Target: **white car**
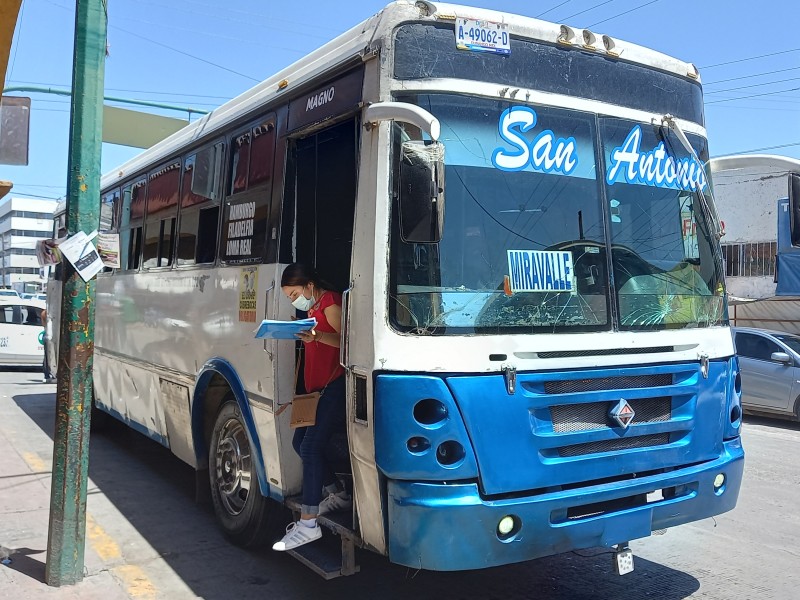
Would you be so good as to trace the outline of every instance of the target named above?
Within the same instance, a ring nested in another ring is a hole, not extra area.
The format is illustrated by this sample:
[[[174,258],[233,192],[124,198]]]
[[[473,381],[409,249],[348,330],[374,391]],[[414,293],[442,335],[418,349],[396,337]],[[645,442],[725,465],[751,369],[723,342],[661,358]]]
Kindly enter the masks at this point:
[[[19,293],[15,290],[6,288],[2,288],[1,290],[0,288],[0,298],[11,297],[15,298],[19,298],[20,297]]]
[[[0,295],[0,365],[42,366],[44,358],[44,324],[42,318],[42,312],[45,308],[45,302],[38,300]]]

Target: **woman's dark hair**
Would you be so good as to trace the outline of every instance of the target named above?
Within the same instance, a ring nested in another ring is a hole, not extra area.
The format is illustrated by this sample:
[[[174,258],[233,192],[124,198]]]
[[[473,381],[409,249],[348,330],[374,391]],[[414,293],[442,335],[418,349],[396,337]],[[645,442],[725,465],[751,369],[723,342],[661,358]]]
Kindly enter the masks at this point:
[[[301,263],[292,263],[286,267],[282,274],[280,287],[300,285],[305,287],[309,282],[313,283],[316,288],[327,290],[335,291],[334,287],[320,277],[314,268],[308,265]]]

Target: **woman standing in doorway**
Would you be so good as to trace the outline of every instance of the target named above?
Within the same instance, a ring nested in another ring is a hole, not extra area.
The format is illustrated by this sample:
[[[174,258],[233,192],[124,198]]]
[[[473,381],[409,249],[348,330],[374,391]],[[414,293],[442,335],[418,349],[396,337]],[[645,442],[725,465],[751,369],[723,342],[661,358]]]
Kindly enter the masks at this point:
[[[303,480],[301,518],[287,527],[286,535],[272,546],[274,550],[283,551],[292,549],[320,538],[322,534],[317,521],[317,515],[348,509],[352,506],[352,499],[339,485],[325,452],[333,433],[345,430],[345,385],[344,370],[339,363],[342,294],[331,290],[311,267],[294,262],[284,270],[281,280],[281,289],[296,309],[308,312],[308,316],[316,319],[317,323],[314,329],[297,335],[303,343],[305,354],[304,378],[306,393],[321,392],[314,425],[296,429],[293,440],[293,446],[303,462]]]

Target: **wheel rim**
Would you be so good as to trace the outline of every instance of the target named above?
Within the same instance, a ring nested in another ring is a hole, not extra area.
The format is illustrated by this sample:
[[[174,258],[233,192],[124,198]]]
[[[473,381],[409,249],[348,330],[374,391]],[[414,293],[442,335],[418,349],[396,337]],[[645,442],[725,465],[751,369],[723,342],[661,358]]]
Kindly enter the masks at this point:
[[[232,515],[239,515],[245,507],[250,491],[251,483],[251,454],[249,442],[246,432],[240,422],[235,419],[229,419],[222,427],[215,450],[215,462],[216,482],[222,504],[227,512]]]

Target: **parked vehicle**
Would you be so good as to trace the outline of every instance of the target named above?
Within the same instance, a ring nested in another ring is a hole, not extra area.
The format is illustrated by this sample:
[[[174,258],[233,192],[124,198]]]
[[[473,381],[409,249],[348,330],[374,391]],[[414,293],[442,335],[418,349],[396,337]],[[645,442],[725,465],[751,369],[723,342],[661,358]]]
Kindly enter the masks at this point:
[[[0,297],[9,297],[20,298],[19,294],[16,290],[5,288],[1,289],[0,290]]]
[[[734,509],[743,471],[737,362],[728,323],[720,233],[705,169],[708,153],[700,79],[694,65],[586,30],[478,8],[405,0],[387,8],[101,178],[99,230],[120,235],[119,267],[97,274],[92,404],[157,441],[208,479],[218,524],[229,539],[244,546],[283,536],[284,507],[301,511],[302,467],[292,444],[289,404],[296,390],[294,343],[254,338],[262,318],[288,321],[297,312],[279,290],[282,270],[293,261],[309,262],[343,295],[339,360],[346,371],[348,445],[354,506],[333,517],[323,514],[318,523],[342,537],[342,544],[295,555],[327,578],[356,573],[355,546],[366,547],[410,568],[449,571],[489,568],[588,547],[613,547],[619,573],[633,568],[628,541]],[[56,265],[48,291],[48,357],[56,356],[63,271]],[[54,234],[67,227],[56,214]]]
[[[7,297],[3,294],[0,298],[0,365],[38,366],[43,364],[44,352],[44,330],[41,313],[45,306],[44,302],[37,300]]]
[[[800,337],[782,332],[751,328],[735,328],[734,333],[742,380],[742,404],[745,412],[784,417],[800,420]]]

